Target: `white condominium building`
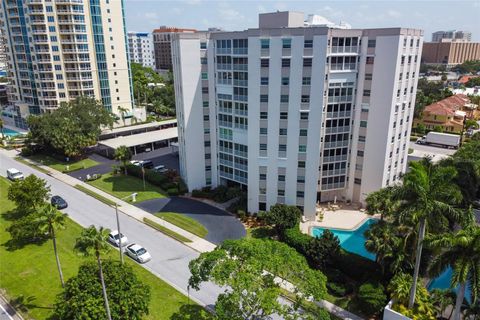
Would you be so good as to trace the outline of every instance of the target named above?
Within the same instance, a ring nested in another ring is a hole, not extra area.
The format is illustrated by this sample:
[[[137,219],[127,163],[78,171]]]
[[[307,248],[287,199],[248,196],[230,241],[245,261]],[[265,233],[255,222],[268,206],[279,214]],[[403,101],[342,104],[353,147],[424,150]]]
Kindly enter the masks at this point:
[[[155,69],[155,61],[153,47],[153,42],[152,35],[148,33],[130,32],[128,34],[128,40],[129,56],[130,62],[138,63],[145,67],[149,67]]]
[[[260,13],[259,28],[236,32],[178,34],[173,38],[172,53],[179,135],[180,173],[190,190],[207,186],[227,185],[237,184],[248,190],[248,210],[252,212],[269,209],[272,204],[282,203],[299,206],[308,218],[315,217],[316,203],[336,200],[363,203],[368,193],[397,182],[406,169],[411,124],[413,116],[423,37],[422,30],[398,28],[366,29],[344,29],[304,24],[304,14],[296,12]]]
[[[134,116],[130,69],[128,60],[123,1],[87,0],[0,0],[0,19],[3,23],[2,27],[7,41],[9,78],[11,83],[9,90],[9,100],[15,107],[17,115],[15,121],[16,126],[25,127],[25,117],[30,114],[37,114],[54,110],[62,103],[80,96],[92,96],[100,100],[106,108],[117,114],[120,107],[125,119]]]

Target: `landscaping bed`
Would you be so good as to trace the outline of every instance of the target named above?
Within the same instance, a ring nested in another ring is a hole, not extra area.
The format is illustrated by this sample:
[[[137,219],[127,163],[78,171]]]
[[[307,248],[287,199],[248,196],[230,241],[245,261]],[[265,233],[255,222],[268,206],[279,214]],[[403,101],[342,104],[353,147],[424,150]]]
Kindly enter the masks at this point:
[[[160,212],[154,215],[185,230],[202,238],[205,238],[209,231],[201,224],[194,219],[184,215],[178,213],[170,212]]]

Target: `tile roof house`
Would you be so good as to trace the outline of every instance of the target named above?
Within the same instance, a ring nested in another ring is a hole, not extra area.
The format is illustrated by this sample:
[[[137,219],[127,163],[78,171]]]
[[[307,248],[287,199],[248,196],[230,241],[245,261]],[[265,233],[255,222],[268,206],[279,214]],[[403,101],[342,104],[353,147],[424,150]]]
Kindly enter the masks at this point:
[[[473,118],[474,114],[475,106],[470,103],[470,99],[464,94],[457,94],[432,104],[425,107],[421,119],[417,119],[413,122],[415,127],[420,123],[424,124],[427,130],[432,130],[438,126],[442,127],[444,132],[458,133],[462,132],[464,119]]]
[[[462,75],[458,81],[458,83],[463,84],[465,84],[471,79],[479,77],[480,76],[468,75],[464,75],[463,77]]]

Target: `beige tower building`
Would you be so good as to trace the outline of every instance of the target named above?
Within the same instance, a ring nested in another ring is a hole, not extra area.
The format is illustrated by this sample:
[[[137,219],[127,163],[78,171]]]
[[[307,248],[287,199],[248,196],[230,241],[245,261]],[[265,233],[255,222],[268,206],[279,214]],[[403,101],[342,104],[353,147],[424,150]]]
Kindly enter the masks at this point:
[[[9,100],[15,110],[15,126],[26,127],[25,118],[30,114],[37,114],[54,110],[63,102],[67,102],[80,96],[92,96],[101,101],[106,108],[119,116],[121,112],[126,119],[145,117],[143,112],[133,107],[132,85],[127,50],[123,1],[93,0],[27,0],[23,1],[9,0],[0,0],[0,12],[7,45],[8,77],[11,83],[9,90]]]

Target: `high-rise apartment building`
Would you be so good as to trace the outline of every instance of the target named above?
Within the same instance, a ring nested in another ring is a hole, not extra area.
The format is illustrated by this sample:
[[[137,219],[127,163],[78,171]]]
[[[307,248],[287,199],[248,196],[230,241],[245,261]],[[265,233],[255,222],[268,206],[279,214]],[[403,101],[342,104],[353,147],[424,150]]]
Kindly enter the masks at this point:
[[[15,107],[17,114],[15,125],[25,127],[25,116],[55,110],[60,104],[80,96],[92,96],[102,101],[103,105],[114,113],[119,114],[118,108],[122,108],[125,118],[143,116],[134,114],[139,110],[133,108],[133,101],[126,38],[123,1],[79,0],[27,0],[23,1],[9,0],[0,0],[0,7],[5,35],[7,40],[9,77],[11,84],[9,90],[9,100]]]
[[[471,41],[472,33],[468,31],[461,31],[451,30],[449,31],[439,31],[432,33],[432,42],[469,42]]]
[[[6,39],[2,29],[0,27],[0,77],[6,77],[7,75],[7,63],[6,44]]]
[[[303,13],[289,12],[260,14],[260,28],[236,32],[176,34],[172,46],[173,65],[179,133],[180,174],[190,189],[223,184],[241,185],[248,190],[248,211],[268,210],[275,202],[299,206],[309,219],[315,216],[317,201],[332,201],[336,199],[362,203],[368,193],[398,182],[406,169],[409,139],[414,107],[423,37],[422,30],[398,28],[370,29],[338,29],[304,24]]]
[[[161,26],[161,27],[153,31],[154,52],[155,58],[155,63],[157,71],[161,72],[165,72],[172,69],[172,65],[171,48],[173,35],[177,33],[193,33],[197,31],[194,29],[189,29]]]
[[[155,69],[155,63],[153,47],[153,40],[151,34],[148,33],[130,32],[128,34],[128,40],[129,56],[130,62],[138,63],[145,67],[149,67]]]

